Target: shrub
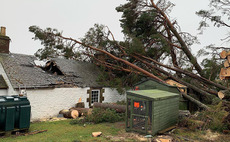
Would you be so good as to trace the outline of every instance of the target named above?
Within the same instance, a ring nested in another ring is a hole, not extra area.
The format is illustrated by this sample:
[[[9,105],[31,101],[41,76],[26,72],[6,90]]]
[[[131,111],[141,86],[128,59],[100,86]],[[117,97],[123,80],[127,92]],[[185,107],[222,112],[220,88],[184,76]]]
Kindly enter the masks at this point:
[[[124,100],[120,101],[117,101],[116,104],[121,105],[126,105],[126,101]]]
[[[112,123],[124,120],[124,113],[116,113],[116,111],[111,109],[106,109],[106,110],[98,108],[94,108],[92,114],[92,115],[86,117],[86,118],[89,122],[100,123],[104,122],[108,122]]]
[[[125,117],[125,114],[123,113],[116,113],[116,111],[111,109],[106,109],[106,110],[98,108],[94,108],[91,115],[85,116],[85,118],[81,119],[76,119],[70,122],[70,124],[83,124],[91,122],[94,123],[98,124],[96,123],[108,122],[112,123],[120,121],[123,121]]]

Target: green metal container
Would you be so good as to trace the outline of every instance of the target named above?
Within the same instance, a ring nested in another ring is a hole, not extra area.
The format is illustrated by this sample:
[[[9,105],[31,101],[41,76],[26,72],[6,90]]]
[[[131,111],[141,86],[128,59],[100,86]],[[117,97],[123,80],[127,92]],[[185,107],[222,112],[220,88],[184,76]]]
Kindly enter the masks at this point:
[[[160,90],[167,91],[174,93],[180,94],[180,90],[179,92],[178,87],[169,85],[164,83],[158,82],[152,79],[147,79],[149,80],[145,80],[138,83],[134,85],[134,90],[137,86],[139,90],[147,90],[156,89]],[[187,110],[189,109],[188,105],[188,101],[184,99],[182,95],[180,95],[179,108],[181,110]]]
[[[155,89],[151,90],[147,90],[131,91],[127,92],[127,97],[126,126],[126,130],[129,131],[135,131],[147,134],[151,134],[154,135],[158,132],[165,129],[170,127],[176,124],[178,119],[179,107],[179,97],[180,97],[178,93],[172,93],[172,92]]]
[[[31,108],[30,103],[27,98],[28,97],[21,96],[23,97],[15,96],[0,96],[0,131],[10,131],[16,129],[25,129],[30,127],[30,120]]]

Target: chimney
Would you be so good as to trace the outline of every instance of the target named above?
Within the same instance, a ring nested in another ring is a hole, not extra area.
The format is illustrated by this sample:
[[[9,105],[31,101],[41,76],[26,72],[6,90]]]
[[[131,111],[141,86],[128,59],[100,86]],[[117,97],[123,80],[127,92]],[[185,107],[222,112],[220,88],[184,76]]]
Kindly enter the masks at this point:
[[[6,28],[5,27],[1,27],[0,36],[0,53],[7,53],[8,55],[9,51],[9,47],[10,39],[7,35],[6,37]]]

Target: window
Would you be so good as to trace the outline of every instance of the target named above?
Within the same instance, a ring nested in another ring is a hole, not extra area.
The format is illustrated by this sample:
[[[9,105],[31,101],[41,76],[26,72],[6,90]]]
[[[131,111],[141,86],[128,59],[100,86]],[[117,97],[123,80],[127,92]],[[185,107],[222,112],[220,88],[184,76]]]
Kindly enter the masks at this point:
[[[87,90],[87,94],[89,94],[89,98],[88,96],[87,101],[89,103],[89,107],[92,107],[94,102],[98,102],[102,103],[104,100],[103,94],[105,91],[103,88],[99,87],[95,88],[89,88],[91,89]]]
[[[99,97],[100,99],[100,90],[92,90],[91,93],[92,97],[91,95],[91,104],[93,105],[94,102],[100,102]]]

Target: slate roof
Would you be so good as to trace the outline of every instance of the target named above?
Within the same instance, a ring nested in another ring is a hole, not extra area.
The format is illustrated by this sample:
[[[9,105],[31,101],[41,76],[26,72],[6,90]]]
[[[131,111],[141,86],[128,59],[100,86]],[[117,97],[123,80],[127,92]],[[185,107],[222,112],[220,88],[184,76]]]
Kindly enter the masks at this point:
[[[93,64],[85,62],[83,62],[72,60],[54,58],[52,61],[55,61],[60,70],[65,74],[63,75],[59,75],[51,74],[43,70],[39,67],[35,66],[34,61],[38,59],[34,56],[30,55],[16,54],[0,54],[0,60],[7,75],[11,83],[14,88],[19,88],[19,86],[22,88],[26,87],[27,88],[38,88],[57,87],[61,87],[69,85],[69,86],[86,87],[100,87],[96,80],[100,73],[99,69]]]
[[[7,89],[8,87],[7,82],[6,84],[5,80],[1,74],[0,76],[0,89]]]

